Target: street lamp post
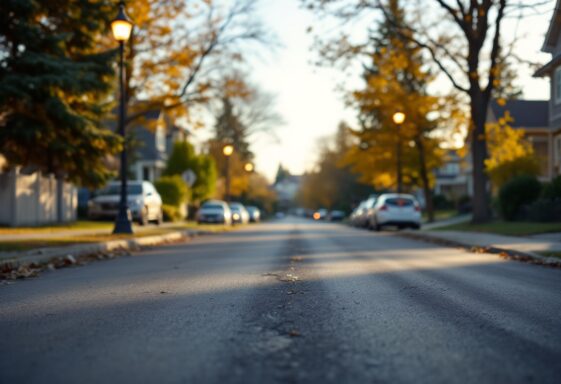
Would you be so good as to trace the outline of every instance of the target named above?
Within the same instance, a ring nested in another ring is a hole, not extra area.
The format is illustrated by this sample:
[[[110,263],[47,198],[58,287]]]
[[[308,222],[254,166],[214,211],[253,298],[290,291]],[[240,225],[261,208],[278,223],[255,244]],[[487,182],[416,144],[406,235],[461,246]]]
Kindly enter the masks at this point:
[[[230,183],[231,185],[230,176],[230,158],[234,151],[234,147],[230,144],[226,144],[223,148],[223,154],[225,155],[226,159],[226,173],[225,198],[228,203],[230,200]]]
[[[401,126],[405,120],[406,116],[403,112],[397,112],[392,116],[393,120],[397,127],[397,141],[396,156],[397,162],[396,160],[397,172],[397,192],[398,194],[402,193],[403,188],[402,165],[402,156],[401,133]]]
[[[113,232],[115,234],[129,234],[133,232],[129,209],[127,199],[127,155],[125,139],[125,120],[126,112],[125,103],[126,99],[124,81],[124,44],[130,37],[132,29],[132,24],[129,20],[125,12],[124,3],[120,1],[118,14],[111,24],[112,32],[114,37],[119,43],[119,82],[120,94],[119,109],[118,130],[123,140],[123,148],[121,152],[120,172],[121,182],[119,209]]]

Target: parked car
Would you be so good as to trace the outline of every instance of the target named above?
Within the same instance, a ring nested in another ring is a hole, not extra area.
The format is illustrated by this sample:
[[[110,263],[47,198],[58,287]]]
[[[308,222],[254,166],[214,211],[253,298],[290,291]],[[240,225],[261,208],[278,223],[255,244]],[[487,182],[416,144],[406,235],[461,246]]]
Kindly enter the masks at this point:
[[[354,226],[361,228],[365,228],[369,227],[369,218],[376,203],[378,196],[376,195],[371,195],[368,199],[364,201],[358,206],[353,215],[351,222]]]
[[[127,195],[128,207],[131,213],[133,220],[137,221],[140,225],[144,225],[151,221],[153,221],[159,224],[163,221],[162,200],[152,183],[145,181],[129,181],[127,184]],[[98,192],[95,197],[88,202],[88,217],[91,219],[98,219],[102,218],[115,219],[118,213],[120,200],[121,182],[110,182],[106,187]]]
[[[328,213],[328,220],[331,221],[341,221],[345,218],[345,214],[343,211],[339,210],[334,210]]]
[[[244,204],[233,202],[235,203],[230,203],[229,206],[231,211],[232,219],[232,223],[246,224],[248,223],[250,218],[249,215],[248,211],[246,209],[243,205]]]
[[[219,200],[209,200],[202,204],[197,213],[197,221],[199,224],[206,223],[216,223],[228,225],[232,224],[232,214],[230,209],[227,203],[223,201]]]
[[[249,221],[255,223],[260,221],[261,217],[261,213],[259,209],[257,207],[253,206],[248,206],[246,208],[249,215]]]
[[[418,229],[421,227],[421,210],[420,205],[413,195],[405,194],[382,194],[377,200],[369,218],[369,223],[371,228],[379,231],[385,226],[395,226],[401,229],[407,227]]]
[[[326,209],[321,208],[314,212],[313,217],[314,220],[324,220],[326,219],[328,214],[328,210]]]

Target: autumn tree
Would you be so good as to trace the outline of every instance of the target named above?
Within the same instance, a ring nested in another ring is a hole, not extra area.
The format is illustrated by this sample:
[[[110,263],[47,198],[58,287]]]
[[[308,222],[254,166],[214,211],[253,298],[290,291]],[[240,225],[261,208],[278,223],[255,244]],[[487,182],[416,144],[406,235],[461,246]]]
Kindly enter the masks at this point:
[[[434,220],[432,198],[433,178],[433,170],[441,165],[444,152],[439,147],[441,141],[434,133],[442,124],[437,118],[429,118],[430,114],[443,110],[440,99],[428,94],[427,87],[433,78],[425,68],[421,49],[395,29],[395,22],[401,23],[404,18],[403,11],[397,0],[388,0],[387,4],[389,20],[385,18],[377,29],[377,33],[370,38],[373,49],[371,56],[371,63],[365,67],[364,88],[352,94],[354,105],[358,108],[361,130],[355,133],[360,142],[348,151],[345,162],[362,175],[364,180],[379,188],[396,187],[399,191],[400,175],[408,187],[420,186],[424,193],[429,220]],[[405,122],[399,126],[394,123],[393,116],[398,111],[404,113],[406,117]]]
[[[1,3],[0,10],[0,152],[7,158],[9,165],[30,166],[65,178],[81,185],[94,187],[102,185],[111,175],[104,162],[105,157],[118,151],[121,146],[120,138],[103,128],[102,120],[109,107],[107,100],[114,83],[113,65],[116,51],[99,49],[100,36],[107,32],[114,9],[106,1],[55,1],[8,0]]]
[[[127,3],[127,9],[135,25],[132,37],[128,42],[127,59],[127,84],[130,107],[127,123],[143,118],[147,111],[164,110],[173,118],[191,118],[190,107],[222,96],[222,79],[226,74],[235,72],[244,62],[244,58],[254,45],[260,45],[271,40],[255,16],[255,2],[248,0],[236,0],[232,2],[224,2],[213,0],[196,0],[187,2],[183,0],[146,0]]]
[[[435,66],[443,76],[447,78],[455,90],[465,95],[469,106],[469,139],[472,157],[474,196],[473,203],[473,222],[483,222],[490,219],[488,188],[488,177],[485,171],[485,162],[488,158],[485,123],[486,115],[493,92],[500,82],[500,54],[502,47],[501,33],[505,18],[516,13],[516,17],[523,18],[526,12],[535,12],[537,7],[548,3],[540,0],[427,0],[408,4],[407,12],[411,15],[405,22],[393,19],[386,2],[382,0],[329,1],[317,0],[303,0],[308,7],[325,11],[345,19],[364,16],[370,12],[383,14],[386,19],[392,20],[397,30],[429,54]],[[348,53],[354,50],[342,48],[343,52]]]
[[[343,160],[355,140],[347,124],[341,122],[337,131],[332,137],[323,139],[319,146],[319,156],[314,168],[303,175],[300,188],[297,194],[297,201],[301,206],[311,209],[325,208],[330,209],[339,209],[349,212],[361,200],[373,192],[372,186],[360,181],[360,176],[351,170],[351,166],[344,164]]]
[[[539,164],[538,159],[534,156],[534,152],[531,143],[524,138],[524,131],[515,129],[511,127],[513,119],[508,110],[501,116],[496,123],[489,123],[486,128],[487,140],[489,151],[489,157],[485,163],[486,170],[491,180],[494,191],[498,191],[503,185],[518,176],[537,176],[539,173]]]

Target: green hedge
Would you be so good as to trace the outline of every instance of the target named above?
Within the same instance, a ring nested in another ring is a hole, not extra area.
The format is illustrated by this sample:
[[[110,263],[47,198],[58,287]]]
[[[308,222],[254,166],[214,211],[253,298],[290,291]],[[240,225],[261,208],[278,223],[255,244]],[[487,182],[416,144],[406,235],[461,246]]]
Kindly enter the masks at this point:
[[[561,199],[561,176],[558,176],[555,178],[550,182],[545,184],[542,193],[542,198],[547,199]]]
[[[503,185],[499,192],[499,208],[504,219],[511,221],[516,219],[521,214],[521,208],[525,205],[530,204],[536,201],[540,195],[542,186],[535,176],[518,176]]]
[[[161,196],[163,204],[178,208],[184,203],[186,203],[188,199],[189,191],[187,186],[183,179],[178,175],[173,176],[166,176],[162,177],[154,183],[155,186],[158,192]]]
[[[162,207],[164,221],[171,221],[173,222],[178,221],[182,219],[180,212],[178,208],[174,206],[163,204]]]

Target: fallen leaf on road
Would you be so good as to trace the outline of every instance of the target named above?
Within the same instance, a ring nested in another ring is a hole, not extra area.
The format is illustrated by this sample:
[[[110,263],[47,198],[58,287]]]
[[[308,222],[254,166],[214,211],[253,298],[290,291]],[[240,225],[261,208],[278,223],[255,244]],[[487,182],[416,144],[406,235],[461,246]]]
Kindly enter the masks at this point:
[[[294,330],[290,330],[288,334],[289,334],[290,337],[299,337],[301,336],[300,332],[297,332],[299,331],[292,329]]]

